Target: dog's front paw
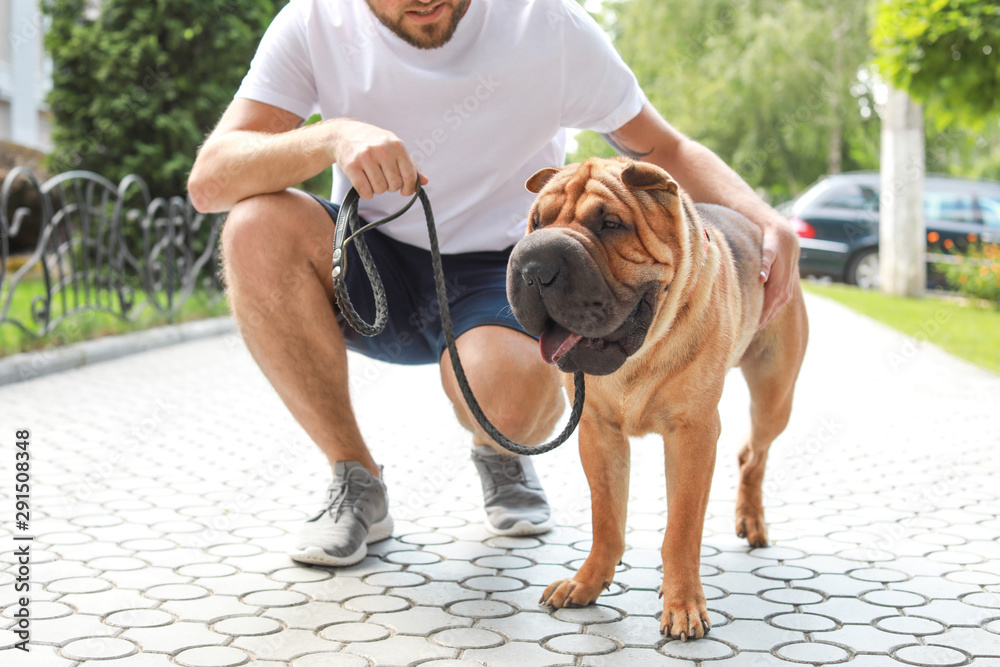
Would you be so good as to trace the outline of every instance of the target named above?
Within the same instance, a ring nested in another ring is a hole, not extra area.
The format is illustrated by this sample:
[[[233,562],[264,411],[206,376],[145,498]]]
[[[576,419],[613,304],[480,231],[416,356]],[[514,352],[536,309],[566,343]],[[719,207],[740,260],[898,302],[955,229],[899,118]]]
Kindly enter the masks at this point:
[[[661,632],[669,638],[678,638],[684,641],[690,638],[701,638],[711,629],[711,623],[708,616],[707,604],[703,595],[685,599],[664,599],[664,607],[661,619]]]
[[[588,606],[597,599],[605,589],[610,586],[610,582],[585,583],[573,578],[556,581],[549,585],[543,593],[539,603],[556,608]]]

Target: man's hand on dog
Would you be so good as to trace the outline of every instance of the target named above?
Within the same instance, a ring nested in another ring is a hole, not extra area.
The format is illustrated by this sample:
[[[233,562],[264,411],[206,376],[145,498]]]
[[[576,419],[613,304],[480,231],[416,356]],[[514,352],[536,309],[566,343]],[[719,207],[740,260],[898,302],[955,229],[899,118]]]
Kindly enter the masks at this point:
[[[764,231],[760,280],[764,283],[764,301],[758,329],[761,329],[769,323],[782,307],[789,303],[799,286],[800,278],[798,264],[800,250],[797,236],[789,223],[781,216],[775,216],[778,221]]]

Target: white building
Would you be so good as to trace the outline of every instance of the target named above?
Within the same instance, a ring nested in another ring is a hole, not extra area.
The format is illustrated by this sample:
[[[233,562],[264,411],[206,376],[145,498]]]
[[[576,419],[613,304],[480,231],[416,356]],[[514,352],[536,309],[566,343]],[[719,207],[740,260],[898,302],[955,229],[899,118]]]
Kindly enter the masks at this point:
[[[51,147],[49,117],[45,97],[51,86],[51,63],[44,53],[43,43],[44,21],[37,0],[0,0],[0,141],[7,141],[47,152]]]

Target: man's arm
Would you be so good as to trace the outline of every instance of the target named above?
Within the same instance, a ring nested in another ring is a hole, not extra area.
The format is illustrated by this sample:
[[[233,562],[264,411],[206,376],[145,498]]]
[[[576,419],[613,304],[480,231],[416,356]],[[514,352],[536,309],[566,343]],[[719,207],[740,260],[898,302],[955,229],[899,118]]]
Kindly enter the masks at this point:
[[[193,206],[200,212],[218,212],[230,210],[236,203],[250,196],[281,191],[316,175],[334,163],[338,164],[362,198],[369,199],[376,194],[398,190],[405,196],[414,194],[417,169],[402,143],[394,134],[371,125],[348,119],[334,119],[303,127],[303,119],[290,112],[271,105],[237,97],[229,106],[215,129],[200,149],[188,181],[188,190]]]
[[[759,326],[763,327],[791,298],[799,277],[798,264],[799,246],[797,237],[787,220],[768,205],[737,174],[709,149],[685,136],[670,125],[650,104],[646,103],[638,115],[619,129],[603,136],[621,155],[647,161],[666,169],[697,202],[721,204],[741,212],[759,225],[764,233],[761,279],[765,282],[765,298]]]

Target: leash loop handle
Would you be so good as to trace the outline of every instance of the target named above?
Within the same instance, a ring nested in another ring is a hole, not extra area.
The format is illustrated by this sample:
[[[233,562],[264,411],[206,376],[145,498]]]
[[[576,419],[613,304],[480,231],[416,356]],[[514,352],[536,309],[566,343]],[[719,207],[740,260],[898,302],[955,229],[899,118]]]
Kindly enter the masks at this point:
[[[360,334],[370,337],[383,332],[388,318],[388,307],[384,286],[363,236],[365,232],[387,223],[401,216],[419,199],[422,205],[427,224],[436,293],[445,341],[460,390],[472,415],[490,438],[512,453],[523,455],[536,455],[551,451],[565,442],[576,428],[582,415],[585,399],[585,375],[578,370],[574,375],[573,405],[569,421],[561,433],[549,442],[532,448],[514,442],[501,433],[487,418],[471,390],[457,350],[433,213],[426,193],[418,181],[415,194],[403,208],[389,216],[359,227],[358,209],[359,195],[353,187],[346,194],[339,211],[335,228],[332,274],[335,295],[338,307],[346,320]],[[347,244],[355,243],[359,258],[369,280],[375,301],[376,317],[373,323],[366,322],[356,311],[347,292],[345,277],[347,269]]]

